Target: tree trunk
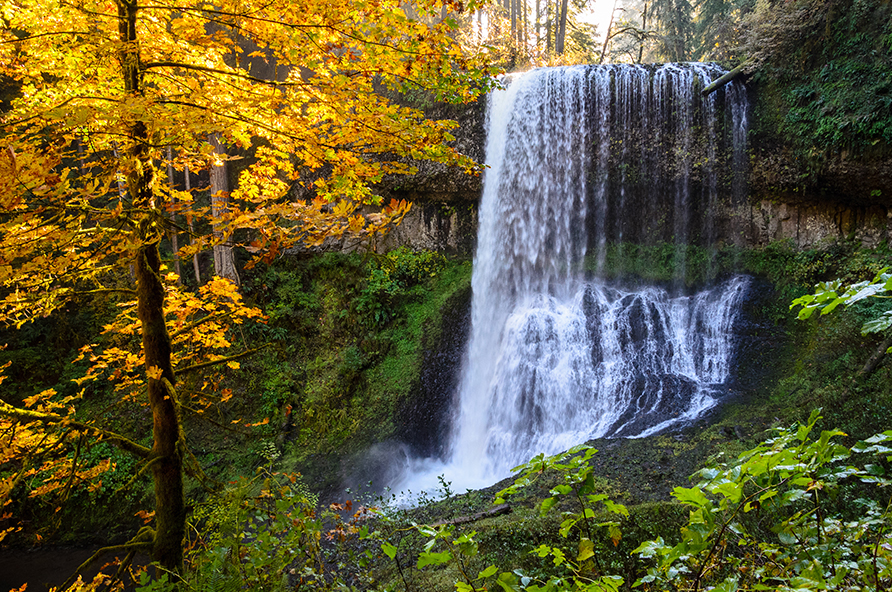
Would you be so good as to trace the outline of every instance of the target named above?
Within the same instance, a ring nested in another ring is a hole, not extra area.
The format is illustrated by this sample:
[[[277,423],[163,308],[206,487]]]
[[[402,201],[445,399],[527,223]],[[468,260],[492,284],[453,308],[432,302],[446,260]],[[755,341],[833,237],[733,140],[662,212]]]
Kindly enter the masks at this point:
[[[541,45],[542,41],[541,36],[541,11],[540,0],[535,0],[535,24],[536,46],[536,50],[541,52],[542,48]]]
[[[743,70],[748,63],[748,61],[743,62],[705,87],[700,93],[705,96],[720,88],[742,74]]]
[[[563,55],[565,48],[565,39],[568,8],[568,0],[562,0],[561,2],[559,19],[556,33],[555,46],[556,55]]]
[[[550,53],[553,47],[552,43],[553,35],[552,25],[553,21],[552,16],[553,14],[552,9],[552,5],[555,0],[546,0],[545,8],[546,18],[545,22],[546,36],[546,53]]]
[[[150,234],[144,234],[146,244],[140,249],[136,266],[138,303],[138,316],[141,321],[146,370],[150,375],[147,388],[153,419],[153,446],[149,461],[151,463],[156,504],[155,510],[156,530],[152,556],[162,567],[175,573],[181,573],[183,566],[183,546],[186,516],[183,483],[183,442],[177,398],[173,386],[175,382],[171,360],[171,346],[163,311],[165,290],[161,276],[161,260],[158,248],[160,237],[153,240]],[[149,218],[141,223],[140,233],[151,233]]]
[[[517,0],[509,0],[508,4],[509,4],[510,17],[511,35],[512,43],[516,43],[517,39]]]
[[[175,216],[172,209],[170,216],[171,224],[169,232],[169,238],[173,255],[175,273],[177,274],[177,284],[182,286],[182,274],[181,263],[178,252],[179,248]],[[167,154],[167,168],[171,203],[172,207],[174,203],[173,192],[175,188],[172,155],[172,148],[168,145]]]
[[[636,63],[641,64],[643,57],[643,51],[646,37],[647,27],[647,13],[648,5],[646,0],[644,6],[642,13],[642,35],[639,41],[639,47],[638,58]]]
[[[194,253],[192,257],[193,269],[195,278],[196,286],[201,286],[201,278],[199,261],[197,253]],[[195,234],[194,221],[191,213],[187,213],[186,217],[190,235],[190,245],[194,243],[194,239],[193,238]],[[185,190],[191,193],[191,176],[188,164],[184,165],[185,185]]]
[[[614,2],[612,10],[605,33],[605,36],[599,61],[599,64],[603,64],[605,58],[607,54],[608,45],[611,38],[611,30],[613,26],[613,21],[617,6],[618,0],[614,0]]]
[[[220,242],[214,245],[213,250],[215,269],[217,275],[231,280],[238,285],[240,281],[234,259],[232,236],[225,236],[225,230],[215,223],[213,230],[214,235]],[[229,188],[226,164],[225,160],[220,166],[212,165],[210,171],[212,216],[216,219],[225,214],[228,208]],[[218,134],[211,134],[209,141],[217,154],[225,154],[225,150],[221,142]]]
[[[522,46],[524,55],[529,55],[529,22],[528,18],[529,8],[526,0],[519,0],[519,2],[521,13],[521,45]]]
[[[155,516],[156,522],[152,558],[164,569],[174,574],[183,572],[183,543],[185,532],[185,505],[183,487],[182,436],[174,386],[175,380],[172,366],[170,341],[163,310],[165,290],[161,275],[161,260],[158,246],[163,235],[154,221],[164,212],[163,196],[153,192],[155,171],[149,152],[147,125],[138,120],[130,129],[132,145],[129,152],[128,187],[135,207],[146,211],[138,221],[137,233],[141,244],[136,253],[135,272],[137,283],[137,314],[141,324],[149,400],[153,418],[153,444],[149,460],[152,471],[156,501]],[[141,95],[142,82],[138,39],[136,29],[137,5],[135,1],[117,0],[119,33],[123,48],[119,56],[126,94]]]

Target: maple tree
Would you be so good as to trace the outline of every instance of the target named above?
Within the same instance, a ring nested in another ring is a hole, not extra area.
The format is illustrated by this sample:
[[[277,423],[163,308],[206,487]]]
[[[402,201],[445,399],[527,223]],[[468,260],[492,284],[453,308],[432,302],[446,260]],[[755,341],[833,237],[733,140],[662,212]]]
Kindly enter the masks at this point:
[[[315,245],[346,232],[378,234],[403,217],[407,203],[382,204],[372,187],[388,175],[413,172],[412,159],[428,159],[471,169],[476,165],[449,146],[451,122],[425,120],[420,111],[391,101],[394,93],[420,90],[437,100],[466,101],[487,90],[489,68],[464,52],[454,37],[455,22],[449,15],[477,8],[477,2],[418,0],[405,7],[393,0],[222,0],[212,3],[189,0],[0,0],[0,75],[13,81],[19,92],[0,121],[0,319],[17,327],[51,313],[80,295],[121,294],[130,299],[107,331],[140,336],[139,352],[123,348],[81,352],[93,362],[85,381],[108,372],[124,395],[148,403],[152,416],[152,447],[143,447],[93,421],[73,419],[78,397],[60,400],[53,392],[40,393],[18,408],[0,400],[5,455],[33,455],[0,490],[0,504],[7,502],[15,480],[45,461],[63,488],[93,476],[74,467],[67,473],[50,452],[67,441],[101,437],[144,459],[140,471],[152,474],[156,501],[154,530],[143,530],[121,550],[146,550],[166,570],[181,571],[185,515],[183,472],[193,472],[181,424],[183,405],[194,404],[177,391],[177,374],[236,361],[223,355],[227,325],[260,313],[243,305],[224,279],[215,281],[198,293],[184,292],[165,274],[159,246],[173,227],[172,214],[189,219],[190,243],[179,250],[180,259],[219,244],[242,245],[258,257],[270,257],[292,244]],[[231,158],[214,147],[225,145],[252,156],[230,195],[216,195],[227,207],[207,207],[190,192],[178,191],[163,171],[207,169]],[[119,285],[114,271],[123,267],[135,278],[135,287]],[[375,214],[360,213],[364,205],[384,206]]]

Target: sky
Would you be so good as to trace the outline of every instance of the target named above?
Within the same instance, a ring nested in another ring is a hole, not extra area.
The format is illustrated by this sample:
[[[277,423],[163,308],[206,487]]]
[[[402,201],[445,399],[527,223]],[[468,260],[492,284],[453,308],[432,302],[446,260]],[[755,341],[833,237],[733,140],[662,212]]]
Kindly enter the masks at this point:
[[[599,34],[603,35],[608,25],[611,11],[613,8],[615,0],[589,0],[586,9],[578,15],[578,20],[596,25]]]

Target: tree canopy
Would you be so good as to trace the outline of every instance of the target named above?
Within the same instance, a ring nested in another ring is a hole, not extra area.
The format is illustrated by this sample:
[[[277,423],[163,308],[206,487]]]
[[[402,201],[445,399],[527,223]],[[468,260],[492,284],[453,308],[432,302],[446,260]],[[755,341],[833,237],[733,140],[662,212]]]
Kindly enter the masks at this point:
[[[219,280],[197,293],[183,293],[167,275],[158,246],[171,229],[186,232],[171,216],[187,216],[191,243],[179,249],[182,257],[219,243],[240,244],[257,257],[269,257],[291,245],[315,245],[346,232],[377,234],[406,213],[407,203],[383,204],[372,187],[386,175],[412,172],[411,159],[427,159],[473,169],[475,164],[448,146],[450,122],[424,120],[421,111],[392,102],[395,93],[421,93],[438,101],[469,101],[489,86],[487,66],[466,55],[454,37],[455,14],[476,8],[476,3],[419,1],[405,7],[393,0],[166,2],[135,0],[3,0],[0,4],[0,75],[15,93],[0,121],[0,321],[17,326],[50,314],[80,294],[119,293],[127,297],[119,320],[106,329],[140,337],[141,352],[84,349],[93,366],[87,380],[108,369],[126,395],[150,404],[154,444],[148,450],[93,420],[73,420],[76,399],[60,401],[49,391],[26,401],[30,410],[0,402],[0,409],[12,453],[43,447],[46,457],[54,446],[85,436],[105,438],[144,459],[139,473],[151,473],[156,488],[155,530],[140,533],[127,549],[145,549],[167,570],[181,570],[184,521],[183,476],[190,455],[181,426],[182,399],[176,389],[178,374],[235,360],[223,354],[226,326],[260,313],[241,304],[235,291]],[[231,195],[218,194],[228,207],[212,207],[172,184],[172,170],[202,170],[233,157],[214,149],[220,145],[250,156]],[[375,214],[360,214],[363,205],[384,206]],[[5,503],[16,478],[0,489]]]

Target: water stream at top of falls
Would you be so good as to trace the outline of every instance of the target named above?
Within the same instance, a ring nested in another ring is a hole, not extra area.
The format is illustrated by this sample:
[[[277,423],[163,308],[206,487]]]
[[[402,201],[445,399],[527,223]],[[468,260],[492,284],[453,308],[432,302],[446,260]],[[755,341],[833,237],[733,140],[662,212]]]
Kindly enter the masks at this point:
[[[610,248],[623,248],[627,241],[711,244],[716,239],[712,213],[718,206],[719,178],[730,178],[728,193],[734,193],[738,175],[720,173],[721,153],[732,167],[742,152],[746,126],[745,92],[735,86],[701,99],[696,90],[722,74],[722,69],[710,64],[669,64],[662,66],[598,66],[547,68],[505,78],[505,87],[490,96],[484,189],[479,208],[478,239],[472,282],[471,331],[456,400],[449,452],[444,459],[409,459],[407,472],[396,487],[416,491],[433,489],[440,474],[457,490],[487,486],[509,475],[511,468],[540,453],[553,454],[595,437],[639,437],[696,417],[715,405],[732,372],[734,324],[749,281],[742,275],[696,293],[663,287],[626,288],[599,280]],[[684,249],[676,249],[675,270],[685,273]]]

